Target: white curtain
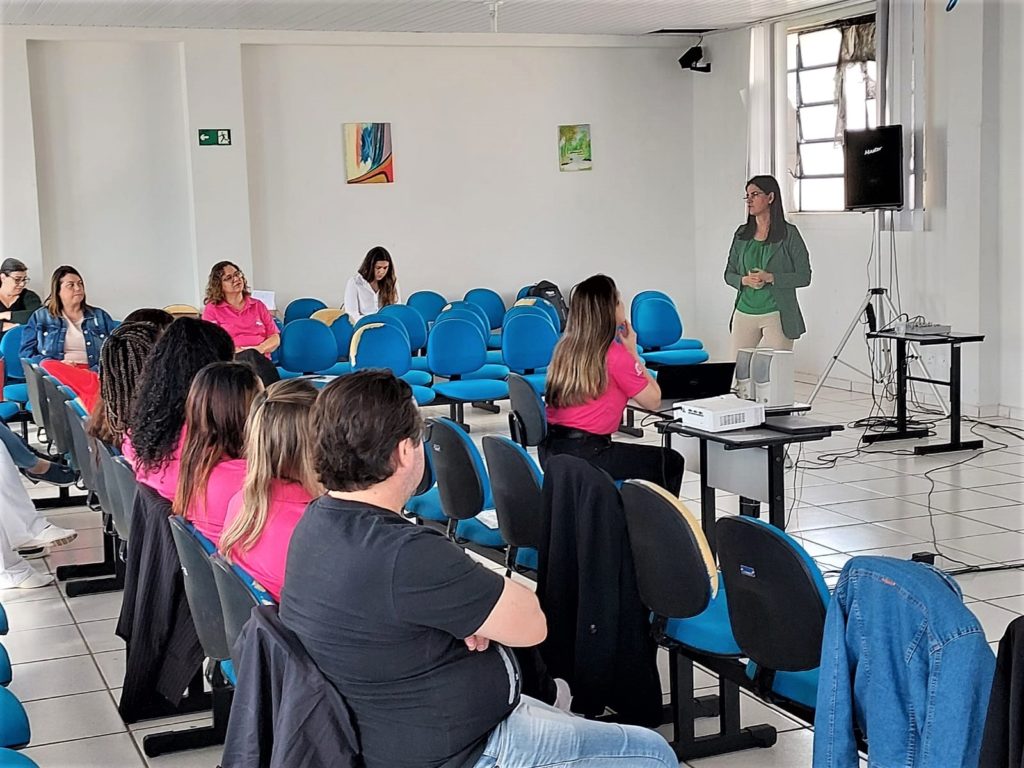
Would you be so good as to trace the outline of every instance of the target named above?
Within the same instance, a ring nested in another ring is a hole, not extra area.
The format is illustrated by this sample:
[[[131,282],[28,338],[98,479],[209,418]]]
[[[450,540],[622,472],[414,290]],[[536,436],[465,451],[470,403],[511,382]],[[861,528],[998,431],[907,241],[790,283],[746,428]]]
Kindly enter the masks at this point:
[[[770,25],[762,24],[750,28],[750,58],[748,87],[746,91],[746,102],[748,119],[747,132],[747,176],[774,173],[774,162],[773,77],[773,37]]]

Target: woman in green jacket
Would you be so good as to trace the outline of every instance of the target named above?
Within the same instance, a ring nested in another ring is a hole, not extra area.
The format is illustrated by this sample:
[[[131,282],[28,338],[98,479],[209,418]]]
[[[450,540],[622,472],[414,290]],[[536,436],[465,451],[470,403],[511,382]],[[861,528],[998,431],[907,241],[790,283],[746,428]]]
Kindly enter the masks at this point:
[[[731,324],[733,360],[739,349],[761,345],[773,349],[791,350],[795,339],[799,338],[806,329],[796,296],[796,289],[809,286],[811,279],[808,251],[796,226],[786,221],[778,182],[771,175],[758,175],[747,181],[745,198],[748,212],[747,222],[738,229],[734,235],[724,276],[726,282],[737,290]]]

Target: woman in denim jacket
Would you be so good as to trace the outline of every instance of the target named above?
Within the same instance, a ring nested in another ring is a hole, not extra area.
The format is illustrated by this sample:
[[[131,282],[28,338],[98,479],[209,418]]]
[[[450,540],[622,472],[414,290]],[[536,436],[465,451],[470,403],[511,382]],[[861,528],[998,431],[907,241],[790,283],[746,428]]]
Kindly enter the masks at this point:
[[[33,313],[24,327],[20,352],[20,357],[37,363],[46,360],[61,361],[72,366],[98,370],[100,347],[116,325],[108,313],[87,303],[84,282],[79,272],[71,266],[59,266],[52,275],[50,293],[43,306]]]

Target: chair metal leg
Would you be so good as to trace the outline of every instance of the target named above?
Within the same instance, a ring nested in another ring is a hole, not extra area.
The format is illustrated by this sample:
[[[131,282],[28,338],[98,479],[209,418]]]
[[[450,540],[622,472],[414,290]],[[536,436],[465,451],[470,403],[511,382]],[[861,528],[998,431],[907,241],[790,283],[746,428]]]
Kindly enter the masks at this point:
[[[178,731],[170,731],[146,736],[143,740],[143,750],[147,756],[154,757],[165,754],[224,744],[234,689],[222,681],[214,683],[212,695],[212,709],[213,721],[212,725]]]
[[[65,589],[69,598],[84,595],[119,591],[124,589],[126,570],[126,563],[114,553],[113,574],[105,578],[80,579],[68,582]],[[117,544],[113,537],[105,537],[109,540],[114,541],[115,552]],[[102,562],[88,565],[102,566]]]
[[[464,403],[450,403],[450,419],[466,432],[470,433],[472,428],[465,422],[464,409]]]
[[[500,413],[500,407],[492,401],[477,401],[472,403],[472,407],[494,414]]]
[[[67,487],[60,487],[57,498],[51,498],[33,499],[33,504],[37,510],[44,510],[86,505],[88,501],[88,494],[82,494],[72,495]]]

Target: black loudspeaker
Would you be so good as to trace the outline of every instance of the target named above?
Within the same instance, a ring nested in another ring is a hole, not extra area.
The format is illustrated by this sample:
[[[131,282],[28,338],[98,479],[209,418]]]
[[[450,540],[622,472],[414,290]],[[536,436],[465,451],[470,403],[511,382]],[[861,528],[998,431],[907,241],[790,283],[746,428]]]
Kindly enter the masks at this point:
[[[903,172],[903,138],[901,125],[891,125],[870,129],[844,132],[845,163],[845,210],[902,209],[904,205]]]

